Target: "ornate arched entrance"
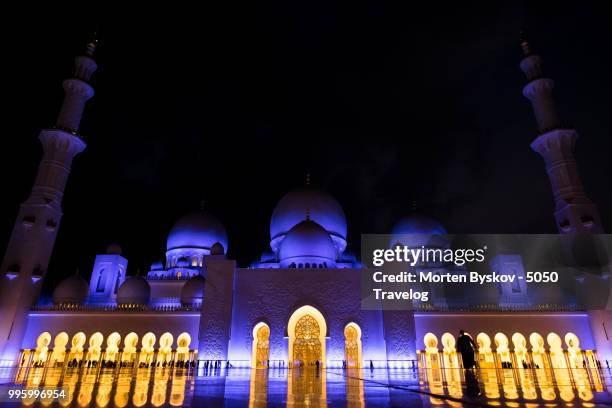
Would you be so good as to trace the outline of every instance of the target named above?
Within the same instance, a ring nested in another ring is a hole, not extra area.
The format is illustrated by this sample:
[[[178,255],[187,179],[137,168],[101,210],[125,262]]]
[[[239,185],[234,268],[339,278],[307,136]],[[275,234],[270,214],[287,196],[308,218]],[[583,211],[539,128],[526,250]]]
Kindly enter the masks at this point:
[[[318,360],[321,367],[325,367],[325,337],[327,329],[325,320],[320,312],[312,306],[303,306],[294,312],[289,320],[288,330],[289,338],[289,361],[292,366],[298,365],[305,366],[314,366]]]
[[[267,368],[269,364],[269,347],[270,329],[268,325],[262,322],[261,322],[254,326],[253,333],[252,358],[252,368]]]
[[[347,368],[358,368],[362,366],[361,357],[361,331],[359,327],[356,323],[350,323],[344,328],[345,346],[345,362]]]
[[[310,366],[314,365],[316,361],[321,361],[321,352],[320,329],[319,325],[315,318],[309,315],[305,315],[298,320],[295,327],[295,333],[293,361],[298,361],[300,365]]]

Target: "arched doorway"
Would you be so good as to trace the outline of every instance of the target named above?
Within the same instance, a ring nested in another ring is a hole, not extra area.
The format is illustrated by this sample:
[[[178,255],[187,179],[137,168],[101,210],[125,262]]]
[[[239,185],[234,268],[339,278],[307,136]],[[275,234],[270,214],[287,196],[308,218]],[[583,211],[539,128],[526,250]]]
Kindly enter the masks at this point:
[[[42,332],[38,337],[36,343],[36,347],[33,361],[35,366],[44,366],[47,360],[48,356],[48,347],[51,342],[51,334],[48,332]]]
[[[252,359],[252,368],[267,368],[269,364],[269,349],[270,327],[265,323],[261,322],[256,324],[253,330]]]
[[[315,308],[311,306],[303,306],[295,311],[290,318],[288,326],[289,342],[289,363],[293,366],[296,364],[304,366],[315,365],[316,361],[319,361],[321,367],[325,367],[325,360],[326,356],[325,347],[325,337],[327,330],[326,322],[322,314]]]
[[[347,368],[358,368],[362,366],[362,360],[361,356],[362,354],[361,331],[360,327],[355,323],[348,323],[344,330],[345,344],[345,360]]]
[[[191,342],[191,336],[186,332],[184,332],[179,335],[177,342],[176,357],[177,363],[181,363],[182,366],[186,362],[190,362],[190,351],[189,347]]]

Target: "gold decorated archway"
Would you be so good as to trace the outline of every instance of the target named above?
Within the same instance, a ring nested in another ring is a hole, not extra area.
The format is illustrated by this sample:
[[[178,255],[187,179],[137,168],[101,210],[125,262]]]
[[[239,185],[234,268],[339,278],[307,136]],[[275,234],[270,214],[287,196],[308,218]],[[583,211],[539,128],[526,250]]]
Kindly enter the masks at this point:
[[[269,364],[269,349],[270,327],[265,323],[261,322],[256,324],[253,330],[252,359],[252,368],[267,368]]]
[[[288,326],[289,344],[289,361],[292,366],[298,361],[304,366],[313,365],[318,361],[321,367],[324,367],[326,359],[325,337],[327,330],[326,322],[323,316],[316,308],[307,305],[299,308],[292,315],[289,320]]]
[[[362,365],[361,357],[362,353],[361,330],[357,324],[351,322],[344,328],[345,346],[345,360],[347,368],[360,368]]]

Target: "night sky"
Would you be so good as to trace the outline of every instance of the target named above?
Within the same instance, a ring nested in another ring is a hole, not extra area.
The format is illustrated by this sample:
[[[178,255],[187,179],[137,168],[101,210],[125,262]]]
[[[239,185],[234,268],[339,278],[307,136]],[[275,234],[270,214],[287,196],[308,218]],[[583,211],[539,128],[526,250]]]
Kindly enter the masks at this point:
[[[556,96],[563,118],[579,130],[576,155],[587,194],[597,203],[608,232],[612,226],[612,191],[610,187],[612,139],[612,57],[609,49],[612,27],[608,11],[534,2],[525,3],[470,5],[392,6],[298,2],[252,4],[243,10],[236,4],[193,10],[159,10],[148,15],[107,10],[71,15],[18,16],[19,23],[5,36],[3,96],[4,126],[0,142],[3,191],[0,212],[0,247],[5,248],[20,204],[29,194],[41,155],[38,131],[54,123],[64,94],[60,83],[72,73],[72,62],[94,30],[100,31],[99,68],[94,80],[97,95],[89,102],[81,128],[89,147],[76,158],[63,203],[64,215],[47,277],[50,287],[79,267],[85,277],[91,273],[94,257],[113,241],[122,245],[131,274],[164,257],[166,235],[176,218],[199,207],[200,201],[225,224],[230,237],[229,256],[245,266],[269,246],[269,219],[276,202],[289,190],[303,185],[306,172],[311,173],[312,184],[331,193],[342,204],[348,218],[350,251],[359,252],[360,233],[388,233],[395,221],[414,209],[439,219],[450,232],[555,233],[552,197],[543,161],[529,146],[537,132],[530,105],[521,93],[525,80],[518,66],[522,56],[519,44],[519,31],[526,28],[535,51],[544,57],[546,74],[557,82]]]

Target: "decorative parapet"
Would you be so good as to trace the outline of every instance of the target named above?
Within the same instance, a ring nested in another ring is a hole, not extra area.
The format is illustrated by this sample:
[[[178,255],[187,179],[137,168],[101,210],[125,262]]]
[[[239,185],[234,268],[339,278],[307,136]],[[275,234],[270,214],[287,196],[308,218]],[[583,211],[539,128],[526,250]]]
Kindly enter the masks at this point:
[[[30,311],[61,311],[72,312],[76,311],[89,312],[123,312],[178,312],[201,311],[201,306],[165,305],[155,305],[151,306],[143,305],[123,305],[119,306],[115,305],[91,305],[69,304],[61,304],[57,305],[38,305],[31,308]]]

